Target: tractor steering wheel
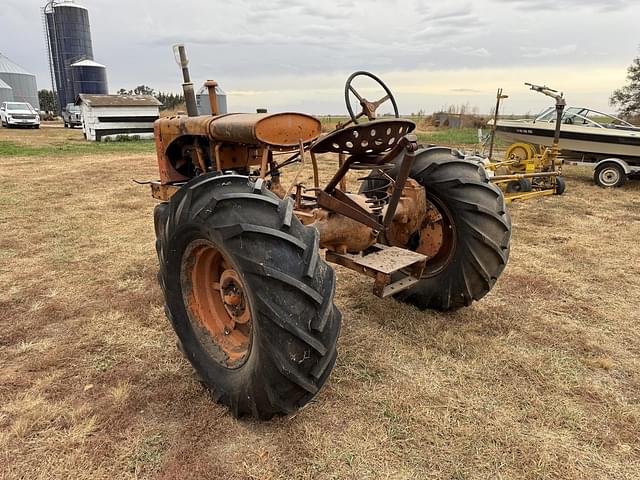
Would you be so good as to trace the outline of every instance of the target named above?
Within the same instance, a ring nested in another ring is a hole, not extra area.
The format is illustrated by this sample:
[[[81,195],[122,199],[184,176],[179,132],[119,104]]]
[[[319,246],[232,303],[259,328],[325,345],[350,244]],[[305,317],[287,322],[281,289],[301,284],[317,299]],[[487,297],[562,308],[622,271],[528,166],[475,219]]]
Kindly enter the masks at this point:
[[[381,79],[369,72],[365,71],[357,71],[348,78],[345,85],[345,102],[351,119],[354,124],[358,124],[358,119],[365,114],[370,122],[376,118],[376,111],[379,106],[387,101],[391,101],[394,109],[395,118],[400,118],[396,101],[390,90]],[[366,76],[372,79],[382,87],[387,94],[376,102],[370,102],[358,93],[356,89],[352,85],[353,80],[360,76]],[[362,111],[355,116],[351,103],[350,93],[354,95],[362,107]]]

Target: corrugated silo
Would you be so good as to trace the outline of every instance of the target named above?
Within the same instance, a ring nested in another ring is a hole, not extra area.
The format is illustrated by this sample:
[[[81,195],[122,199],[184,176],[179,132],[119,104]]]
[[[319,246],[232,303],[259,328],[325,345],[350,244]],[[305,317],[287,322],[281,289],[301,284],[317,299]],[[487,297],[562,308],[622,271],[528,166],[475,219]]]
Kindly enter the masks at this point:
[[[0,80],[0,103],[14,101],[12,88],[7,84],[4,81]]]
[[[78,82],[74,81],[74,73],[72,65],[85,60],[94,60],[88,10],[83,6],[76,3],[72,0],[51,0],[43,8],[44,20],[50,57],[50,67],[53,80],[61,109],[68,103],[73,103],[79,93],[99,93],[93,91],[89,92],[81,91],[76,88],[83,85],[82,79]],[[101,93],[108,93],[106,74],[103,75],[104,83]]]
[[[108,94],[106,67],[92,60],[82,60],[71,65],[71,69],[73,82],[73,88],[74,92],[86,94]]]
[[[208,87],[204,86],[196,93],[196,103],[199,115],[211,115],[212,112],[209,97]],[[217,99],[218,111],[219,114],[227,114],[227,104],[226,93],[222,90],[220,86],[216,86],[215,90]]]
[[[37,110],[39,110],[39,104],[37,87],[35,75],[28,72],[10,60],[5,56],[0,53],[0,80],[12,88],[12,100],[18,102],[26,102],[30,104]]]

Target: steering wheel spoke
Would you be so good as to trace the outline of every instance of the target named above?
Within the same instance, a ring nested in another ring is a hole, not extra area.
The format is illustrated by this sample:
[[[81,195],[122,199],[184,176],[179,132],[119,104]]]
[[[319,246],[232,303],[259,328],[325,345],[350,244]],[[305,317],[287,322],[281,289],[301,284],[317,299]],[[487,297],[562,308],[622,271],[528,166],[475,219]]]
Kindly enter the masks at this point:
[[[375,120],[376,116],[376,110],[384,103],[388,101],[392,103],[394,110],[395,118],[400,118],[396,101],[390,90],[384,82],[376,76],[369,72],[363,71],[359,71],[352,74],[347,80],[345,87],[345,102],[352,122],[358,124],[358,118],[366,115],[369,121]],[[380,85],[387,94],[375,102],[371,102],[358,93],[352,83],[356,77],[365,76],[370,78]],[[362,110],[359,114],[355,114],[351,104],[350,94],[353,94],[360,103]]]
[[[379,100],[375,102],[373,102],[373,106],[374,105],[376,109],[382,104],[388,100],[390,99],[390,97],[389,95],[385,95],[384,97]]]
[[[363,101],[363,98],[352,85],[349,85],[349,90],[354,94],[357,99],[361,102]]]

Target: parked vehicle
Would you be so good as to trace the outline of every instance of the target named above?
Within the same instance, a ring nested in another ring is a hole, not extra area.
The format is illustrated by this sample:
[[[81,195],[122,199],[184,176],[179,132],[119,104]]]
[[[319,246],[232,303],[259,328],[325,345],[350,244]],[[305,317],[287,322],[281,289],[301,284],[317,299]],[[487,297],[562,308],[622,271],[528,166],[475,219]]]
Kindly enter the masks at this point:
[[[40,117],[38,113],[29,103],[19,102],[3,102],[0,106],[0,119],[3,127],[7,127],[22,126],[34,128],[39,128],[40,124]]]
[[[73,103],[68,103],[62,113],[65,128],[72,128],[78,126],[82,126],[82,119],[80,106],[76,105]]]
[[[628,178],[640,177],[640,128],[614,116],[585,107],[570,107],[565,110],[562,118],[560,148],[566,164],[579,165],[588,165],[594,167],[594,182],[601,187],[622,187]],[[549,107],[533,120],[515,120],[501,119],[496,122],[496,134],[503,139],[513,142],[526,142],[531,144],[549,146],[553,136],[553,123],[556,113],[555,107]]]

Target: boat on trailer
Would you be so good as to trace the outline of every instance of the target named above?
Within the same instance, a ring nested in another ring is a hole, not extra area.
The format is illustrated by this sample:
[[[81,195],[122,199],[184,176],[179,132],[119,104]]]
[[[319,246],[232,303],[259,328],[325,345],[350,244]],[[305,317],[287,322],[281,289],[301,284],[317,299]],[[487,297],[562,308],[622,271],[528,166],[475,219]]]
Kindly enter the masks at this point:
[[[560,141],[559,147],[563,152],[563,157],[589,162],[595,162],[612,157],[623,159],[630,164],[640,165],[640,128],[612,115],[583,107],[570,107],[565,109],[562,119]],[[499,119],[496,124],[496,135],[501,138],[512,143],[521,142],[537,145],[550,146],[553,141],[556,117],[555,107],[551,106],[545,110],[533,120],[507,119]]]

